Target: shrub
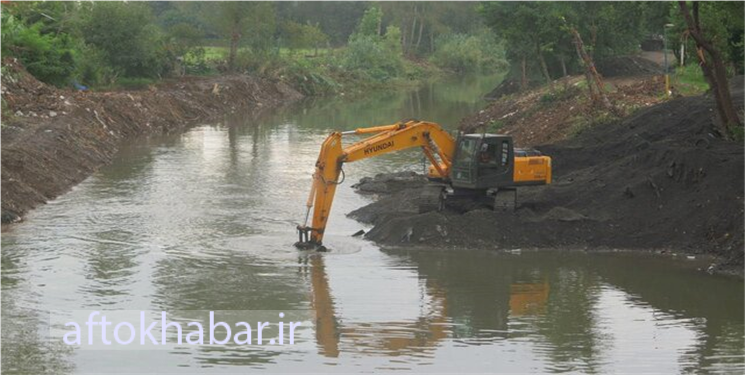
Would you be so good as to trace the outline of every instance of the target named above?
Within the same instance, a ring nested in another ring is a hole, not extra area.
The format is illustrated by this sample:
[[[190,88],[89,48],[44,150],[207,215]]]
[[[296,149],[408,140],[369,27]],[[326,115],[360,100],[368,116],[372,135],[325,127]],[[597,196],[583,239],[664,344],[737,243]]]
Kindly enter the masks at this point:
[[[448,34],[438,37],[435,43],[435,51],[430,58],[431,62],[441,68],[463,73],[464,72],[475,72],[479,71],[490,72],[505,68],[507,66],[504,56],[504,51],[489,32],[481,32],[475,35],[459,34]]]
[[[42,23],[26,26],[12,16],[3,14],[2,21],[2,53],[17,57],[31,74],[41,81],[59,86],[68,84],[74,71],[75,60],[74,40],[67,34],[41,34]]]
[[[148,6],[140,3],[104,2],[96,2],[91,8],[89,13],[84,15],[81,30],[87,43],[103,52],[107,64],[127,77],[145,77],[156,78],[168,72],[175,57],[166,47],[167,41],[163,33],[152,21],[152,14]]]
[[[400,30],[396,27],[388,27],[386,31],[386,35],[382,37],[375,35],[355,35],[350,41],[345,51],[342,64],[344,68],[358,75],[365,76],[378,81],[383,81],[401,76],[404,71],[404,64],[401,50],[400,39]]]
[[[108,66],[103,52],[91,46],[82,46],[80,53],[83,58],[78,59],[76,68],[75,77],[78,82],[89,87],[98,85],[107,86],[113,86],[122,72]]]

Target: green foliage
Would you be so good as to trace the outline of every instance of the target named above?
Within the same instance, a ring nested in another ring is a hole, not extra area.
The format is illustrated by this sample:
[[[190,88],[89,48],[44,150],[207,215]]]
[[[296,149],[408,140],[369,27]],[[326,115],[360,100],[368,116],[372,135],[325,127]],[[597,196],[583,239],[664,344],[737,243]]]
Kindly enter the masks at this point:
[[[679,45],[675,39],[683,36],[683,21],[679,14],[677,2],[601,2],[579,1],[575,2],[487,2],[479,4],[479,11],[487,24],[505,43],[506,57],[513,68],[513,74],[521,69],[523,58],[527,63],[528,76],[538,76],[541,58],[546,61],[549,74],[554,77],[563,74],[562,63],[571,72],[577,72],[582,65],[577,56],[569,30],[576,29],[582,37],[586,50],[595,60],[638,52],[641,41],[653,34],[662,35],[668,22],[672,22],[674,27],[668,29],[667,34],[673,45]],[[727,51],[727,58],[737,69],[742,69],[743,24],[743,2],[701,2],[702,23],[720,48]],[[695,53],[691,40],[688,52]]]
[[[320,30],[329,37],[329,41],[332,45],[339,46],[345,44],[357,26],[365,10],[371,3],[359,1],[328,1],[312,2],[295,1],[291,2],[277,2],[276,5],[278,19],[289,20],[302,24],[308,24],[317,25]]]
[[[318,25],[306,24],[305,25],[292,21],[288,21],[283,24],[282,33],[284,44],[293,51],[304,49],[319,48],[329,39],[320,29]]]
[[[477,54],[476,65],[450,62],[462,57],[448,54],[456,45],[438,51],[442,65],[469,66],[458,71],[491,70],[503,56],[503,50],[478,27],[481,23],[473,5],[428,2],[391,4],[354,2],[286,3],[260,2],[81,2],[27,1],[4,7],[2,14],[2,55],[17,57],[38,79],[58,85],[68,85],[75,81],[92,88],[141,87],[163,77],[185,74],[211,74],[229,66],[239,71],[281,78],[295,83],[305,91],[325,93],[341,90],[339,82],[352,83],[360,87],[398,80],[427,78],[439,69],[403,57],[424,56],[435,51],[434,42],[448,39],[438,35],[462,35],[473,48],[467,52]],[[467,61],[473,57],[467,54],[461,58]]]
[[[606,125],[618,120],[618,117],[609,112],[601,111],[602,112],[579,116],[573,119],[569,132],[570,137],[576,136],[594,127]]]
[[[736,125],[738,126],[733,126],[731,129],[732,134],[731,135],[733,140],[737,142],[743,142],[745,139],[745,127],[744,129],[742,125]]]
[[[493,119],[488,123],[487,127],[487,131],[493,133],[497,133],[506,126],[506,124],[504,120],[497,120]]]
[[[109,66],[127,77],[157,77],[166,73],[169,66],[169,52],[165,49],[166,41],[158,27],[154,25],[150,9],[143,3],[102,2],[96,2],[85,15],[81,27],[81,31],[86,43],[100,50]]]
[[[1,18],[0,29],[2,33],[2,42],[0,45],[1,53],[6,56],[12,54],[17,43],[15,42],[19,34],[25,30],[26,26],[15,17],[6,12],[0,13]]]
[[[383,15],[381,10],[376,7],[371,7],[365,12],[355,33],[351,35],[348,45],[344,51],[341,63],[343,68],[357,76],[371,79],[375,81],[385,81],[403,75],[405,70],[401,40],[401,30],[394,26],[388,26],[384,36],[378,35],[377,29]]]
[[[435,50],[429,60],[439,67],[458,72],[475,72],[479,71],[490,72],[494,72],[507,66],[504,57],[504,50],[497,42],[493,36],[485,32],[483,32],[475,35],[459,34],[449,34],[438,37],[435,46]]]
[[[321,95],[334,92],[342,86],[331,76],[324,66],[316,64],[306,59],[296,59],[289,63],[285,72],[287,81],[306,95]]]
[[[75,41],[66,34],[42,34],[43,24],[39,22],[27,27],[13,16],[2,13],[2,55],[9,55],[17,57],[24,65],[29,72],[41,81],[60,86],[68,83],[74,71],[75,55]]]
[[[709,86],[703,75],[701,68],[695,62],[675,69],[675,73],[672,77],[672,83],[674,90],[684,95],[697,95],[706,92],[709,88]]]
[[[401,32],[395,27],[389,27],[386,31],[386,35],[382,37],[375,35],[364,35],[356,34],[350,41],[344,53],[343,64],[344,68],[360,76],[366,76],[377,81],[385,81],[400,76],[404,70],[403,58],[401,52],[400,42],[397,42]]]
[[[377,36],[381,33],[379,29],[381,26],[383,15],[383,11],[379,8],[374,6],[367,9],[364,13],[362,18],[359,23],[355,32],[351,37],[351,39],[355,39],[359,37],[364,37]]]
[[[80,50],[80,55],[85,57],[78,59],[75,76],[78,82],[87,86],[110,86],[114,85],[120,75],[119,71],[111,67],[106,59],[104,52],[93,47],[84,45]]]
[[[745,43],[745,24],[744,20],[745,2],[710,2],[699,2],[700,12],[700,20],[704,34],[722,54],[725,61],[729,62],[734,74],[741,74],[745,73],[743,54],[743,47]],[[685,62],[697,61],[695,40],[691,37],[686,37],[686,31],[687,27],[677,3],[669,6],[669,21],[673,26],[666,31],[670,46],[677,46],[672,50],[680,60],[679,47],[681,43],[685,43],[686,54]]]
[[[238,36],[238,41],[241,46],[247,47],[257,52],[263,53],[271,49],[275,44],[274,36],[277,23],[274,3],[268,2],[219,1],[221,2],[210,2],[202,4],[200,9],[206,22],[217,31],[220,37],[226,44],[230,42],[234,36]]]

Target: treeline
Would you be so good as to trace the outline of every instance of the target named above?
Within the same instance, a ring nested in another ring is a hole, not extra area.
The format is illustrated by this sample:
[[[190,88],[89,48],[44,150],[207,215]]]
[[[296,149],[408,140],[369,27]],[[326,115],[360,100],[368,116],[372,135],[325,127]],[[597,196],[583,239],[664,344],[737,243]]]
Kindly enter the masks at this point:
[[[568,74],[583,72],[583,63],[577,48],[578,34],[588,55],[595,61],[614,56],[637,53],[645,41],[656,41],[662,50],[663,38],[667,39],[668,48],[672,50],[677,58],[693,62],[697,61],[697,50],[695,42],[688,32],[677,2],[620,2],[481,2],[479,10],[486,22],[505,43],[506,57],[512,68],[513,76],[522,78],[524,84],[528,77],[539,77],[548,81]],[[732,72],[741,74],[743,70],[743,2],[701,2],[701,19],[702,27],[725,57]],[[686,44],[684,56],[680,55],[680,43]]]
[[[505,43],[506,57],[510,64],[512,77],[518,77],[522,90],[528,86],[529,77],[541,77],[553,91],[553,79],[572,73],[584,73],[593,105],[617,117],[623,114],[605,95],[606,89],[594,62],[609,57],[639,52],[643,42],[659,42],[660,51],[666,45],[674,52],[678,63],[685,62],[697,65],[715,100],[720,133],[724,138],[743,139],[743,120],[733,104],[727,78],[743,73],[744,22],[745,2],[678,2],[491,2],[481,3],[479,10],[488,24]]]
[[[19,59],[34,76],[45,82],[60,86],[101,87],[152,82],[157,79],[188,74],[213,74],[223,72],[247,72],[295,81],[309,92],[332,90],[347,78],[380,82],[426,75],[425,61],[447,70],[462,72],[506,68],[503,48],[477,11],[475,3],[413,2],[174,2],[68,2],[40,1],[36,2],[11,2],[2,4],[2,53]]]

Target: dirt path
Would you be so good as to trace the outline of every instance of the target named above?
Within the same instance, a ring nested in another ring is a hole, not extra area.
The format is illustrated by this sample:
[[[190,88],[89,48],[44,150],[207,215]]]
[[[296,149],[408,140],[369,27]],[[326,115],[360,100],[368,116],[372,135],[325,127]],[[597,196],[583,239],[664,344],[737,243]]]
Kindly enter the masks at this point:
[[[23,214],[34,207],[56,197],[84,179],[101,166],[109,162],[123,140],[140,135],[180,131],[195,123],[214,120],[230,113],[244,113],[248,116],[257,111],[300,99],[302,95],[285,84],[241,75],[201,78],[188,77],[154,86],[142,91],[78,92],[54,88],[37,81],[16,62],[6,59],[3,63],[2,96],[9,109],[4,112],[2,128],[2,222],[7,223],[20,220]]]

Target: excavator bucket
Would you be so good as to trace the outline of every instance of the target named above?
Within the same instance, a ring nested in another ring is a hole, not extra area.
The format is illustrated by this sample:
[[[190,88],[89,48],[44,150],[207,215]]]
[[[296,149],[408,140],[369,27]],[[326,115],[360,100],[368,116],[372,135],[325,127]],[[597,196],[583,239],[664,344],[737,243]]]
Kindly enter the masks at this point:
[[[326,247],[312,240],[310,235],[313,229],[308,227],[298,225],[297,227],[299,239],[299,241],[294,244],[295,247],[302,250],[313,250],[323,252],[329,251]]]

